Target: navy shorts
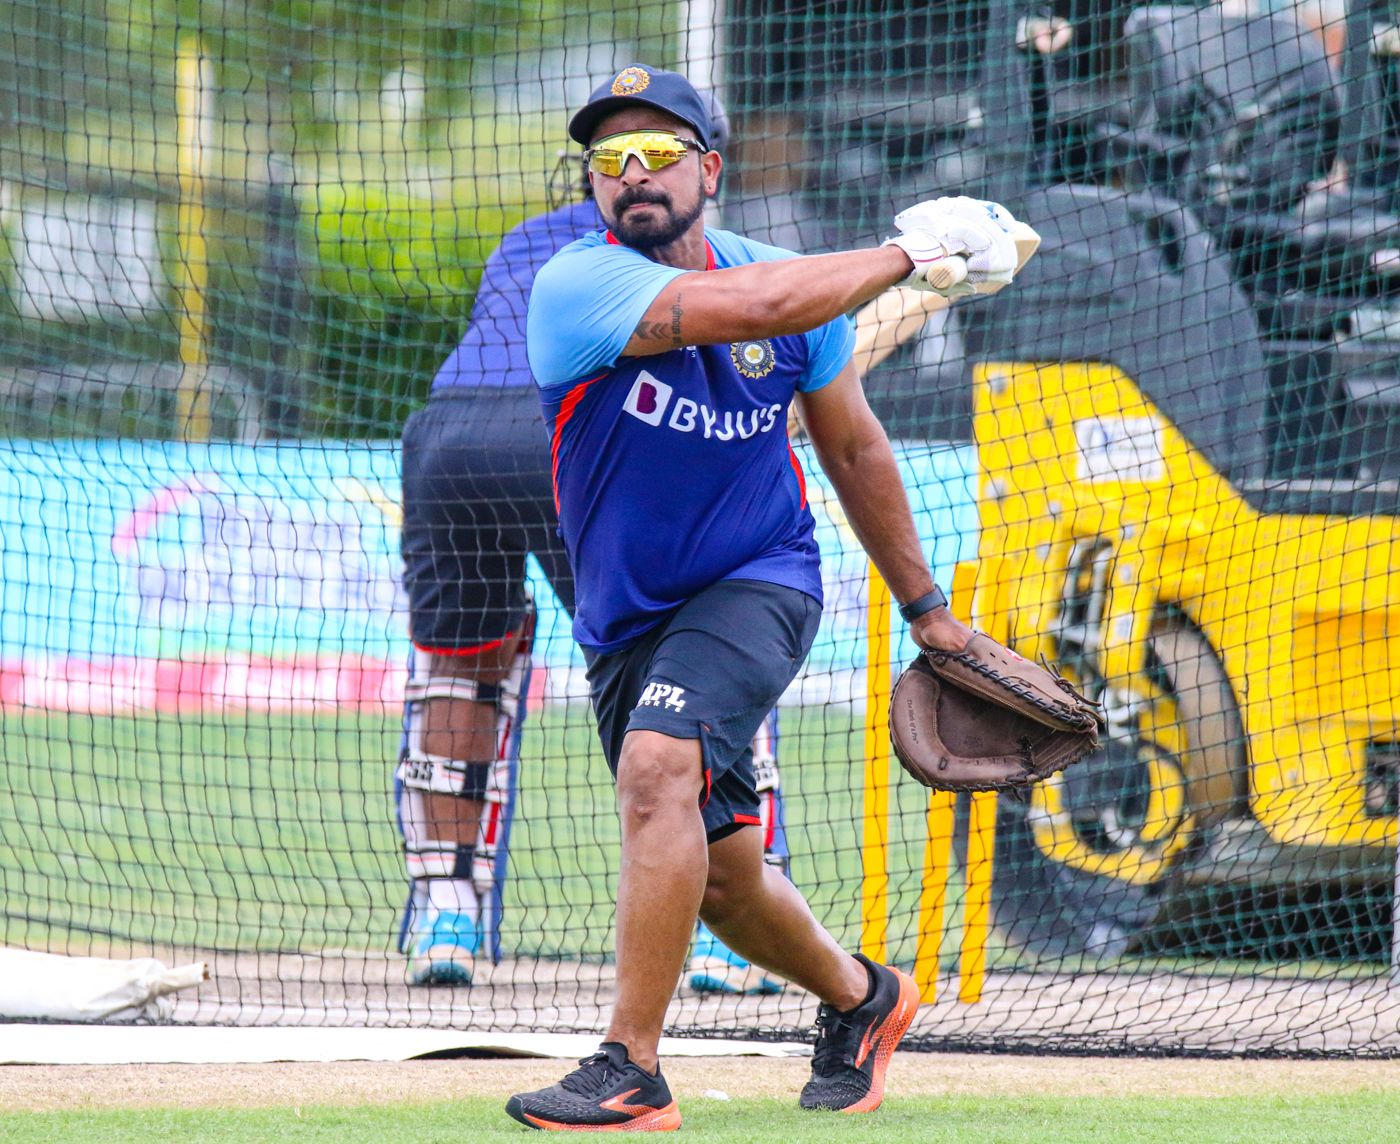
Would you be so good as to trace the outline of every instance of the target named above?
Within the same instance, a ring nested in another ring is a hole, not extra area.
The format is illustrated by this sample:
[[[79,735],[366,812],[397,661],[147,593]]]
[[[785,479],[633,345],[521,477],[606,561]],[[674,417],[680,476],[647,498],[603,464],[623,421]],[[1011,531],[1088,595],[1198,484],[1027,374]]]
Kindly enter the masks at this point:
[[[758,796],[754,784],[751,741],[762,721],[794,678],[816,637],[822,606],[803,591],[755,580],[725,580],[705,589],[624,650],[604,655],[586,654],[592,700],[604,753],[615,776],[626,732],[640,728],[680,739],[700,739],[705,782],[700,805],[709,842],[715,842],[745,825],[760,825]]]
[[[550,451],[535,387],[500,388],[462,387],[435,392],[426,406],[409,417],[403,433],[402,478],[404,512],[401,544],[412,641],[421,649],[442,654],[470,654],[517,631],[526,611],[525,560],[534,552],[563,606],[572,613],[575,587],[558,528],[553,496]]]

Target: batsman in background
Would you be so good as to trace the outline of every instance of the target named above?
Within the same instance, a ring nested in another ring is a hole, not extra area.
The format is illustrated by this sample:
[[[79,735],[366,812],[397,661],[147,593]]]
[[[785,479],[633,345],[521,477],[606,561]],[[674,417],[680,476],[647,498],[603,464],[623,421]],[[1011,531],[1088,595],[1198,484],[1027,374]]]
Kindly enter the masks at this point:
[[[606,231],[588,235],[556,254],[536,277],[527,318],[528,356],[551,432],[560,529],[576,578],[575,637],[584,649],[600,740],[617,784],[622,833],[616,925],[617,1000],[602,1046],[555,1086],[510,1097],[506,1111],[525,1125],[555,1130],[671,1130],[682,1120],[658,1064],[658,1040],[698,916],[739,955],[820,997],[818,1038],[802,1107],[862,1113],[880,1106],[887,1063],[918,1009],[918,989],[909,976],[845,951],[817,921],[795,886],[765,862],[749,741],[807,657],[822,613],[819,559],[802,471],[786,435],[786,409],[796,397],[812,445],[861,543],[883,575],[921,647],[961,653],[974,636],[949,610],[927,567],[892,449],[864,399],[848,313],[898,284],[958,294],[1013,277],[1018,255],[1003,208],[970,200],[922,202],[896,216],[897,235],[880,248],[801,258],[704,224],[704,203],[717,187],[723,165],[705,102],[682,75],[633,64],[602,84],[570,122],[570,135],[588,148],[589,175]]]
[[[409,959],[408,978],[415,985],[470,985],[482,943],[499,957],[501,910],[523,721],[526,709],[534,616],[525,581],[525,558],[533,551],[564,609],[574,613],[574,581],[557,532],[550,452],[525,354],[526,303],[536,273],[559,249],[603,225],[586,179],[584,199],[530,219],[509,232],[487,262],[467,331],[434,379],[428,405],[410,417],[403,433],[403,550],[412,642],[402,744],[394,788],[411,892],[398,941]],[[777,992],[782,986],[724,947],[701,925],[692,957],[691,985],[700,992]],[[753,738],[768,861],[784,867],[787,856],[776,759],[777,715],[774,710]],[[717,99],[705,94],[720,148],[728,144],[727,118]]]

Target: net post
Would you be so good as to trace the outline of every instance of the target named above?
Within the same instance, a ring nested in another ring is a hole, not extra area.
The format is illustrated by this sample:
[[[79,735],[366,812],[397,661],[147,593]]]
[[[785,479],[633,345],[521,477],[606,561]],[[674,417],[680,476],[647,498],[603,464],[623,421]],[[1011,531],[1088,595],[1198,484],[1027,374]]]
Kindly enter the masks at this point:
[[[948,791],[931,791],[927,812],[927,835],[919,909],[919,923],[915,962],[915,976],[922,1002],[932,1003],[936,1000],[940,950],[945,930],[947,892],[953,857],[956,794]]]
[[[888,829],[891,751],[888,728],[890,697],[889,669],[891,648],[892,602],[887,584],[872,562],[868,571],[865,751],[862,833],[861,951],[879,964],[887,960],[888,890]]]
[[[958,617],[976,627],[977,617],[973,604],[978,570],[976,561],[959,561],[954,567],[951,584],[951,594],[950,607]]]
[[[927,811],[927,834],[919,910],[919,923],[915,962],[915,977],[923,1002],[936,1002],[941,947],[946,928],[948,883],[953,863],[956,813],[956,794],[946,791],[931,791]],[[969,621],[973,619],[972,603],[978,566],[975,561],[960,561],[954,566],[950,606],[959,617]]]
[[[206,294],[208,279],[208,258],[204,233],[204,165],[211,132],[209,65],[198,37],[192,34],[182,37],[176,63],[176,162],[179,191],[177,238],[179,261],[176,274],[179,305],[179,349],[181,372],[176,404],[177,427],[185,441],[206,441],[211,433],[209,396],[205,382],[207,361],[206,340]]]
[[[1392,984],[1400,985],[1400,831],[1397,831],[1397,840],[1394,864],[1392,899],[1392,928],[1390,958],[1390,975]]]
[[[980,1001],[985,980],[991,899],[992,871],[997,794],[991,791],[972,793],[969,819],[966,870],[966,887],[959,973],[959,1001],[968,1005]]]
[[[724,23],[727,15],[725,0],[684,0],[681,7],[679,56],[684,70],[693,84],[703,89],[719,90],[723,85],[726,48],[724,33]]]

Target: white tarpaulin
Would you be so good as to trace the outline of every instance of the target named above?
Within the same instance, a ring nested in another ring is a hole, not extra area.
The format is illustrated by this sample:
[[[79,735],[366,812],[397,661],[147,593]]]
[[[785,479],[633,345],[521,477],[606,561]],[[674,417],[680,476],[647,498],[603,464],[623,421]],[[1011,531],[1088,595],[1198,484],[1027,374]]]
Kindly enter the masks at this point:
[[[84,1022],[91,1021],[127,1022],[167,1020],[174,1008],[168,995],[180,989],[197,985],[208,978],[207,966],[200,963],[171,968],[152,958],[124,961],[84,957],[70,957],[0,947],[0,1017]]]
[[[487,1054],[511,1057],[581,1058],[596,1050],[599,1034],[517,1034],[443,1029],[367,1028],[131,1026],[0,1025],[0,1064],[111,1064],[311,1062],[326,1061],[405,1061],[420,1057]],[[662,1037],[660,1048],[662,1056],[739,1056],[790,1057],[811,1055],[807,1044]]]

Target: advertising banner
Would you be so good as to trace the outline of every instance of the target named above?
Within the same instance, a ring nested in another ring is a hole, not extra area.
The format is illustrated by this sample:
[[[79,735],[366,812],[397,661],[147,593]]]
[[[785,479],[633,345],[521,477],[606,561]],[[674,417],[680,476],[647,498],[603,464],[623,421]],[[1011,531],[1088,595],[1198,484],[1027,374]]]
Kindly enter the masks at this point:
[[[399,551],[400,492],[397,445],[325,443],[250,445],[101,440],[3,443],[0,454],[0,704],[67,711],[190,710],[225,707],[324,708],[398,703],[408,645]],[[827,679],[833,698],[846,693],[864,660],[866,560],[809,450],[799,448],[823,554],[827,615],[806,671],[807,680]],[[963,447],[906,443],[897,447],[920,532],[937,577],[947,586],[954,561],[973,558],[976,548],[973,454]],[[576,694],[581,657],[569,634],[569,621],[531,561],[532,588],[541,613],[536,656],[556,694]]]

